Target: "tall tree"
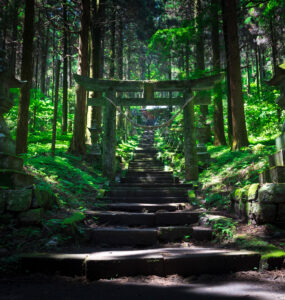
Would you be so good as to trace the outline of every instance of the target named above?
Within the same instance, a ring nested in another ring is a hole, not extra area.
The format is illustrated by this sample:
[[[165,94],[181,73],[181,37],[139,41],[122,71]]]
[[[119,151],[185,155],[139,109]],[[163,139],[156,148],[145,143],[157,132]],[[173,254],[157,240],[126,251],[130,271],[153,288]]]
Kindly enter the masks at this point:
[[[222,87],[221,83],[217,83],[214,89],[215,93],[214,100],[214,145],[226,145],[226,142],[224,129],[223,108]],[[219,0],[212,0],[212,5],[211,9],[212,15],[212,33],[211,38],[212,38],[213,64],[213,70],[219,73],[221,68],[220,65],[220,50],[219,27],[219,16],[218,12],[219,8]]]
[[[16,154],[27,153],[28,124],[29,115],[30,95],[30,91],[32,83],[33,69],[33,44],[34,30],[35,0],[30,0],[25,2],[26,3],[25,10],[24,26],[23,39],[23,52],[22,56],[21,77],[22,80],[27,80],[27,84],[21,89],[20,94],[19,104],[18,111],[17,128],[16,135]]]
[[[242,81],[241,77],[240,56],[237,22],[237,11],[236,0],[222,0],[222,10],[224,26],[224,35],[227,37],[225,41],[226,45],[227,67],[228,76],[230,92],[230,97],[232,116],[232,132],[233,134],[232,149],[235,150],[239,149],[244,146],[248,146],[248,140],[245,120],[244,107],[242,92]]]
[[[62,6],[63,4],[63,80],[62,78],[63,82],[62,81],[63,86],[63,90],[62,109],[62,126],[61,131],[62,129],[62,134],[66,134],[67,132],[68,111],[68,57],[67,53],[68,49],[67,44],[68,35],[67,30],[67,2],[68,1],[64,0]]]
[[[86,154],[86,146],[85,142],[86,138],[86,90],[78,84],[76,87],[76,98],[75,109],[74,124],[73,135],[70,147],[70,152],[77,154]],[[80,75],[88,76],[88,37],[89,33],[90,13],[90,0],[81,0],[81,7],[80,28],[79,39],[78,62],[78,69],[77,73]]]

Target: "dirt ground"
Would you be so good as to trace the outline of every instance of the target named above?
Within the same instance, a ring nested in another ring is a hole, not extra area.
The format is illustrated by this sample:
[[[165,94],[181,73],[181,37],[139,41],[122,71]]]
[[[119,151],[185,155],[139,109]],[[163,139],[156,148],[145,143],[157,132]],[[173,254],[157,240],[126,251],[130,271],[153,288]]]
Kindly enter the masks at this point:
[[[229,299],[233,300],[237,299],[268,300],[285,300],[285,269],[276,271],[242,272],[226,275],[214,276],[210,275],[196,276],[185,278],[175,275],[169,276],[165,278],[154,276],[125,277],[121,278],[89,282],[81,278],[71,278],[60,276],[35,275],[10,277],[4,279],[0,279],[0,300],[20,300],[24,299],[35,300],[49,300],[66,299],[70,300],[85,299],[92,299],[101,300],[110,299],[139,300],[158,299],[156,300],[171,299],[179,300],[181,299],[194,300],[219,299],[224,300]]]

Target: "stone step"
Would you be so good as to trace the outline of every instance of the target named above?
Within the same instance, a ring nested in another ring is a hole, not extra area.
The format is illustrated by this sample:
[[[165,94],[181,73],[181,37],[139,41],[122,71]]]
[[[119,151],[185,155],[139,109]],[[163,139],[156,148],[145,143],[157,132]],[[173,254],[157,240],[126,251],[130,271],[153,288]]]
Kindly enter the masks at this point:
[[[164,164],[162,162],[156,161],[150,161],[140,162],[132,161],[129,163],[129,167],[132,166],[141,166],[145,168],[147,167],[151,167],[155,166],[164,167]]]
[[[167,171],[129,171],[126,173],[126,177],[147,177],[151,176],[153,177],[155,176],[161,178],[166,177],[173,176],[173,172]]]
[[[165,182],[157,182],[159,183],[153,182],[155,183],[147,182],[143,182],[145,183],[139,182],[122,182],[116,185],[112,185],[111,188],[114,187],[124,187],[124,188],[128,187],[133,188],[135,187],[142,188],[142,187],[147,189],[150,188],[160,188],[167,187],[180,188],[178,187],[189,189],[193,188],[193,185],[191,184],[182,184],[176,183],[172,180],[173,181]]]
[[[134,184],[143,184],[156,183],[156,186],[165,185],[176,183],[178,182],[179,178],[175,178],[171,177],[167,178],[159,179],[151,177],[132,178],[128,178],[121,178],[120,180],[121,184],[125,183]]]
[[[145,197],[135,197],[117,196],[114,196],[110,197],[106,197],[103,199],[107,202],[109,201],[113,203],[123,203],[121,202],[128,203],[136,203],[136,204],[140,203],[145,204],[145,203],[152,204],[158,204],[177,203],[181,203],[186,202],[184,203],[189,203],[188,198],[185,196],[167,197],[157,196],[153,197],[149,196]]]
[[[131,172],[148,172],[150,171],[157,172],[161,171],[162,173],[164,170],[164,168],[162,167],[145,168],[142,167],[130,167],[129,170]]]
[[[150,154],[154,155],[158,153],[159,152],[155,149],[138,149],[133,152],[136,154],[143,154],[141,153],[146,154]]]
[[[153,227],[165,225],[190,225],[198,222],[199,218],[199,212],[186,211],[170,212],[141,213],[128,212],[110,211],[86,211],[84,212],[87,216],[91,216],[96,219],[96,224],[113,225],[118,225],[131,227],[132,226],[138,226]]]
[[[260,255],[256,253],[247,251],[235,251],[227,250],[193,247],[189,248],[159,248],[144,250],[111,250],[90,252],[90,250],[83,254],[68,254],[64,253],[50,254],[43,253],[37,254],[25,254],[20,257],[21,271],[53,274],[57,273],[62,275],[71,276],[85,276],[89,280],[95,280],[126,276],[151,275],[155,275],[164,277],[169,275],[176,274],[186,276],[208,274],[221,274],[233,272],[253,270],[259,268],[260,259]]]
[[[146,212],[144,211],[150,212],[154,212],[162,210],[165,211],[175,211],[185,209],[190,207],[187,203],[168,203],[162,204],[142,203],[110,203],[103,207],[102,206],[102,210],[126,211],[133,212]]]
[[[149,190],[143,189],[134,189],[132,190],[128,188],[128,189],[121,188],[117,188],[111,190],[107,192],[107,197],[113,197],[111,196],[118,197],[169,197],[186,197],[188,192],[184,189],[173,188],[173,189],[168,188],[168,189],[164,188],[163,190],[162,188],[156,189],[147,189]]]

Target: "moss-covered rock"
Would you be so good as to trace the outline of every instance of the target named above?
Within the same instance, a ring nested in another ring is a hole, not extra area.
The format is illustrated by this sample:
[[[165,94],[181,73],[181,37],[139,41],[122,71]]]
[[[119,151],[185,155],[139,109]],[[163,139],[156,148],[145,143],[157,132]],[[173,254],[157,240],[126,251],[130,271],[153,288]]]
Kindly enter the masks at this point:
[[[251,217],[259,224],[270,223],[274,223],[275,220],[277,216],[277,206],[274,204],[269,204],[254,202],[252,202],[249,208]]]
[[[259,184],[257,183],[253,184],[252,183],[249,187],[247,197],[249,201],[253,201],[257,199],[258,193]]]
[[[285,204],[285,183],[273,184],[275,183],[268,183],[261,186],[261,187],[258,192],[258,201],[261,203],[280,203],[284,202]]]
[[[30,189],[22,189],[18,190],[8,190],[7,193],[7,210],[9,211],[16,212],[20,212],[28,210],[30,208],[32,201],[32,190]]]
[[[19,221],[23,224],[40,224],[43,216],[43,210],[42,208],[39,208],[35,209],[31,209],[25,212],[23,212],[19,213],[18,217]]]

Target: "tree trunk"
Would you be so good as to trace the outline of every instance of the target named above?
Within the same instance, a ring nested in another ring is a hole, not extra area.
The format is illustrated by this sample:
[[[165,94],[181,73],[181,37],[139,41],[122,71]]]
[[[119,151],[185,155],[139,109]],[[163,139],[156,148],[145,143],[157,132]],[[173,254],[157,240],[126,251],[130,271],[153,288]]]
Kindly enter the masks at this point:
[[[105,5],[104,1],[100,0],[99,2],[96,0],[92,0],[92,27],[91,31],[92,37],[92,70],[93,78],[102,78],[101,68],[102,58],[102,24],[104,21],[104,13]],[[97,107],[93,106],[91,116],[91,127],[95,125],[99,133],[101,132],[102,114],[102,107],[97,106]],[[92,97],[100,97],[101,94],[94,92]],[[95,143],[99,143],[100,134],[98,134]]]
[[[67,12],[66,8],[67,4],[66,0],[63,3],[63,21],[64,25],[63,36],[63,83],[62,81],[63,86],[63,90],[62,109],[62,125],[61,132],[63,135],[67,133],[68,110],[68,71],[67,42],[67,29],[66,31],[67,23]]]
[[[78,84],[76,87],[76,95],[75,112],[74,123],[73,136],[70,147],[70,151],[75,154],[80,154],[84,155],[86,152],[86,146],[85,142],[86,134],[86,90]],[[90,17],[90,0],[81,0],[81,9],[80,28],[79,41],[78,64],[78,69],[77,73],[80,75],[87,76],[88,72],[88,36]]]
[[[52,84],[55,86],[55,94],[54,105],[53,122],[52,141],[51,152],[53,157],[55,154],[56,135],[57,123],[58,105],[58,99],[59,85],[60,67],[60,65],[61,63],[59,59],[56,63],[55,78],[55,83]]]
[[[223,109],[222,94],[222,89],[221,82],[215,85],[214,91],[215,93],[214,100],[214,145],[226,145],[226,141],[224,129]],[[219,30],[219,23],[218,6],[219,0],[212,0],[212,39],[213,61],[213,70],[220,73],[220,51]]]
[[[256,70],[256,74],[257,90],[258,96],[260,99],[260,72],[259,68],[258,53],[258,45],[256,45],[255,50],[255,58]]]
[[[251,91],[250,80],[250,73],[249,58],[249,47],[247,47],[246,50],[246,62],[247,78],[247,94],[249,95]]]
[[[115,48],[115,41],[116,23],[116,9],[114,4],[112,16],[110,29],[111,31],[111,50],[110,67],[109,76],[110,78],[114,78],[115,74],[115,55],[116,57]]]
[[[245,120],[244,107],[242,92],[242,84],[240,62],[240,54],[238,37],[237,24],[236,0],[222,0],[223,17],[223,21],[225,24],[227,40],[226,41],[227,45],[226,49],[227,53],[227,60],[229,79],[229,83],[231,94],[232,123],[233,135],[233,140],[232,149],[235,150],[242,148],[240,147],[248,146],[248,140]]]
[[[40,76],[41,82],[41,91],[45,96],[46,92],[46,75],[47,63],[48,51],[49,41],[48,30],[47,28],[43,39],[41,39],[41,55],[42,53],[41,62],[41,72]]]
[[[273,74],[276,74],[277,64],[278,66],[277,59],[278,55],[277,50],[277,42],[275,36],[275,32],[272,18],[270,21],[270,32],[271,40],[272,58],[272,66]]]
[[[17,27],[18,25],[18,16],[19,0],[13,0],[11,6],[12,4],[12,43],[11,50],[10,63],[9,61],[10,67],[10,71],[11,71],[13,76],[15,76],[16,60],[16,47],[18,31]]]
[[[33,65],[32,61],[33,53],[34,22],[34,0],[29,0],[31,1],[26,1],[24,22],[23,43],[22,65],[21,68],[21,80],[27,80],[27,84],[20,90],[20,95],[18,111],[17,127],[16,138],[16,153],[19,154],[23,153],[27,153],[28,124],[29,115],[30,95],[30,91],[32,83],[33,71]]]
[[[123,78],[123,24],[122,17],[120,16],[118,24],[118,44],[117,63],[117,70],[118,78],[122,80]],[[123,131],[125,130],[124,125],[124,118],[123,114],[119,114],[118,119],[118,123],[117,125],[119,130],[121,131],[120,134],[124,137]],[[124,109],[123,106],[120,107],[121,111],[125,110]]]

